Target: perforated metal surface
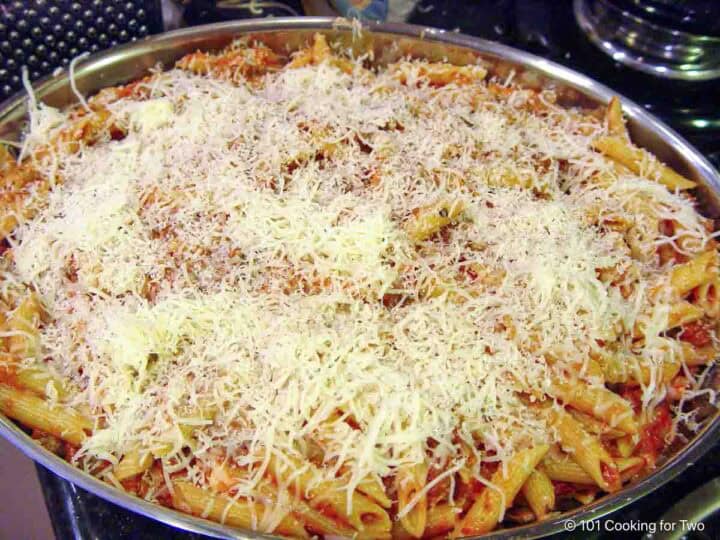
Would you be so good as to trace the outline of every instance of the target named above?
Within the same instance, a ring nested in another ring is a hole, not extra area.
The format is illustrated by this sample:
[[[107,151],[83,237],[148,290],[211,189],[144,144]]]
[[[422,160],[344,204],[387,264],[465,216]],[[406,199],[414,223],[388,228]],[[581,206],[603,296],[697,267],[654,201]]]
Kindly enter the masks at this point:
[[[0,2],[0,97],[8,97],[21,88],[21,66],[28,66],[30,79],[34,80],[53,71],[56,67],[65,66],[76,56],[85,52],[94,52],[162,31],[160,0],[23,0],[25,1]]]

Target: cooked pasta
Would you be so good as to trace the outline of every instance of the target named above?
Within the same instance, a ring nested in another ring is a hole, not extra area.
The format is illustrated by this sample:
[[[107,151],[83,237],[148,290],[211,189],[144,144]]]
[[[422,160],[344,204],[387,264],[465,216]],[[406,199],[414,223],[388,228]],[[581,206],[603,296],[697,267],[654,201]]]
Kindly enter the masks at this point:
[[[174,68],[88,98],[87,106],[61,110],[31,102],[30,125],[17,160],[3,152],[0,232],[4,235],[0,300],[0,410],[60,452],[80,468],[149,501],[235,526],[296,537],[418,538],[462,537],[554,514],[571,499],[584,504],[652,470],[677,431],[680,405],[699,392],[699,380],[716,355],[718,257],[711,223],[697,212],[691,190],[697,185],[630,141],[619,100],[597,110],[562,106],[553,90],[532,90],[494,76],[489,65],[460,66],[409,59],[385,66],[342,55],[319,34],[306,48],[286,56],[260,43],[240,41],[219,52],[196,52],[181,59]]]

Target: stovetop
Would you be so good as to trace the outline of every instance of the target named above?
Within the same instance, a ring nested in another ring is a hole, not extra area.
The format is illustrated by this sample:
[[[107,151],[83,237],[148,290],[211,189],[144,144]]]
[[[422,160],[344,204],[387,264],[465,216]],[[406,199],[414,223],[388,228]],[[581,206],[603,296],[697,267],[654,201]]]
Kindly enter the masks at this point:
[[[457,0],[420,0],[409,18],[410,23],[452,30],[497,41],[526,50],[578,70],[600,81],[642,105],[674,127],[720,167],[720,81],[688,82],[661,79],[636,72],[614,61],[590,43],[574,21],[571,0],[546,1],[538,0],[491,0],[464,2]],[[92,495],[38,466],[38,472],[57,538],[148,539],[200,539],[201,535],[186,533],[132,513]],[[711,479],[720,476],[720,443],[680,476],[646,497],[613,514],[612,519],[619,523],[655,522],[679,499]],[[223,14],[216,11],[212,0],[202,0],[186,11],[186,23],[198,24],[223,18]],[[641,535],[636,532],[578,531],[561,535],[565,539],[586,538],[636,538]],[[696,538],[720,538],[716,528],[691,537]],[[297,11],[301,10],[299,0],[285,1]],[[276,15],[288,14],[280,10]]]
[[[447,29],[457,29],[461,32],[501,42],[530,52],[573,68],[601,82],[638,103],[679,131],[720,167],[720,79],[709,81],[683,81],[659,78],[635,71],[612,59],[590,42],[576,22],[570,0],[549,1],[539,0],[494,0],[478,2],[459,2],[455,0],[422,0],[407,22]]]

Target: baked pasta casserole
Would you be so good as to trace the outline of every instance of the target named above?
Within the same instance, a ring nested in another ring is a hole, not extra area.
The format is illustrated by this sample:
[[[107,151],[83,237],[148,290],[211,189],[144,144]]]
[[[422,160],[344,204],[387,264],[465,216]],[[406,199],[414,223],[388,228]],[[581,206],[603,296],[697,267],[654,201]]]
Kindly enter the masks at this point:
[[[378,66],[370,56],[351,58],[317,35],[309,46],[285,57],[259,42],[238,41],[219,53],[197,52],[128,85],[108,89],[61,111],[29,98],[30,121],[21,146],[1,151],[2,247],[0,409],[46,447],[87,472],[145,500],[230,525],[291,537],[456,538],[546,518],[613,492],[652,470],[681,430],[698,425],[690,400],[709,392],[702,384],[718,350],[718,253],[712,221],[699,215],[692,192],[697,186],[630,140],[618,99],[599,109],[564,106],[555,90],[527,88],[508,76],[489,76],[484,66],[412,60]]]

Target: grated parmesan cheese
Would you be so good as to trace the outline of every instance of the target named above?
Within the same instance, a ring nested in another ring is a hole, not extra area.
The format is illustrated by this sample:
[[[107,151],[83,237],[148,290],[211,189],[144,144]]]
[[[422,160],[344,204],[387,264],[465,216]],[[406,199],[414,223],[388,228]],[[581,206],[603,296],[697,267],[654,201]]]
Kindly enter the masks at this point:
[[[603,126],[545,100],[542,115],[528,108],[528,93],[515,88],[505,101],[491,97],[485,85],[432,87],[411,63],[406,68],[407,87],[385,72],[344,73],[329,63],[270,73],[258,82],[237,85],[175,69],[154,77],[147,100],[120,99],[108,105],[116,121],[130,128],[122,141],[107,140],[39,163],[42,172],[63,177],[40,213],[13,233],[14,273],[37,290],[50,311],[51,322],[42,329],[43,353],[52,368],[78,388],[70,402],[85,405],[98,426],[79,454],[115,461],[137,446],[178,459],[178,469],[193,470],[181,452],[190,445],[196,462],[215,463],[217,449],[237,465],[266,466],[270,454],[307,455],[311,444],[321,445],[326,466],[315,481],[349,470],[351,487],[371,473],[386,477],[399,466],[430,459],[453,471],[466,462],[461,443],[483,442],[485,457],[504,462],[518,447],[556,441],[543,416],[525,398],[543,399],[553,372],[549,357],[570,370],[605,343],[629,348],[626,337],[640,320],[652,336],[637,353],[659,364],[668,347],[660,337],[667,321],[667,302],[651,303],[645,291],[661,274],[654,258],[639,262],[605,220],[611,214],[648,232],[657,225],[636,212],[638,199],[679,224],[694,241],[683,244],[690,252],[701,249],[709,237],[690,202],[657,184],[626,175],[607,188],[592,182],[610,166],[589,147]],[[416,210],[446,199],[462,200],[464,211],[443,237],[412,243],[403,226]],[[26,144],[35,148],[71,120],[68,114],[43,106],[35,110]],[[629,277],[629,294],[601,277],[601,269],[621,269]],[[470,265],[497,277],[479,280]],[[428,283],[444,284],[428,295]]]

